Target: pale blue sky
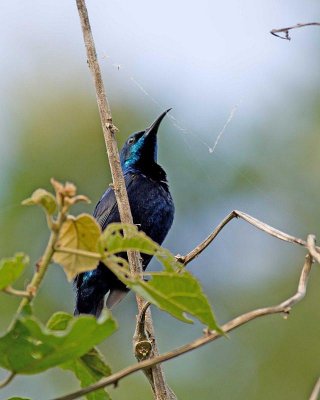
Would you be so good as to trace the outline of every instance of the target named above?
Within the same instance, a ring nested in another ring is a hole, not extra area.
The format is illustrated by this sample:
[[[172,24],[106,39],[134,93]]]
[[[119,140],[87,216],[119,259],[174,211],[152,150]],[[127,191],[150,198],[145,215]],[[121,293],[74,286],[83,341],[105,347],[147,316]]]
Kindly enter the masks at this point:
[[[88,1],[88,6],[99,55],[111,57],[102,60],[107,86],[116,81],[124,86],[125,93],[132,91],[138,98],[141,94],[127,77],[133,77],[150,93],[163,103],[173,105],[181,118],[186,121],[190,120],[190,107],[204,120],[218,108],[228,114],[232,106],[241,102],[248,113],[256,111],[257,104],[270,99],[275,103],[285,100],[284,90],[293,84],[305,85],[312,82],[318,69],[317,60],[313,55],[317,48],[313,27],[291,33],[294,40],[290,43],[277,39],[269,34],[270,29],[307,21],[312,21],[320,14],[318,1],[243,1],[229,0],[222,2],[203,0],[197,2],[171,1],[152,2],[144,1]],[[74,1],[45,2],[38,0],[31,3],[13,0],[1,3],[0,10],[3,21],[1,28],[0,43],[1,62],[0,66],[1,104],[16,101],[9,91],[17,83],[32,83],[44,75],[58,85],[78,73],[83,73],[84,61],[84,52],[78,17]],[[113,64],[120,64],[122,69],[107,68]],[[146,104],[150,103],[150,99],[143,99]],[[84,81],[89,77],[83,74]]]

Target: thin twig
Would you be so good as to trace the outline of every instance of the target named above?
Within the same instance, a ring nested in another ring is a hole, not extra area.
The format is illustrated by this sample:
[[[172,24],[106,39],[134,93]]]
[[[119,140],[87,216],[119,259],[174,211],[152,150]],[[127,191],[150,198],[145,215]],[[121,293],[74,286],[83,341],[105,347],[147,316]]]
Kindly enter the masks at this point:
[[[300,28],[308,26],[320,26],[320,23],[318,22],[313,22],[311,23],[304,23],[300,24],[300,23],[293,26],[288,27],[279,29],[273,29],[269,32],[273,35],[282,39],[289,40],[291,40],[291,38],[289,35],[289,30]],[[286,35],[284,36],[278,35],[278,33],[283,33]]]
[[[136,327],[135,332],[133,338],[133,351],[138,362],[140,362],[149,358],[152,356],[152,342],[149,334],[146,328],[146,313],[148,309],[151,304],[150,302],[146,302],[141,311],[137,317]],[[153,391],[155,391],[152,371],[152,367],[144,370],[144,372],[151,386]]]
[[[229,222],[235,218],[240,218],[259,229],[268,234],[281,240],[291,243],[300,245],[304,247],[309,248],[306,241],[283,232],[241,211],[234,210],[226,216],[208,237],[185,256],[177,255],[177,259],[185,265],[186,265],[193,260],[206,249],[209,245],[216,237],[220,232]],[[315,247],[315,251],[320,251],[320,247]]]
[[[16,375],[15,373],[11,372],[4,380],[0,382],[0,387],[1,389],[8,385],[13,379]]]
[[[89,67],[92,74],[95,86],[98,106],[110,167],[113,183],[113,187],[119,211],[121,222],[132,224],[133,221],[122,171],[119,157],[119,153],[115,137],[116,128],[113,124],[110,108],[106,97],[105,90],[98,61],[93,37],[90,24],[85,0],[76,0],[76,2],[80,18]],[[160,367],[155,366],[153,373],[161,385],[155,385],[156,389],[155,399],[160,400],[164,400],[171,398],[164,393],[170,391],[165,382],[164,375]],[[128,251],[128,257],[130,270],[134,275],[138,274],[142,276],[142,268],[138,252]],[[146,323],[153,335],[154,330],[150,311],[148,312]],[[144,301],[136,296],[138,308],[140,313],[143,306]],[[153,353],[157,355],[158,351],[156,343],[154,341]],[[168,389],[163,391],[161,388]]]
[[[128,367],[104,379],[99,382],[88,387],[77,391],[68,395],[53,399],[56,400],[73,400],[99,389],[103,388],[112,384],[116,384],[123,378],[137,371],[150,367],[156,363],[161,363],[170,360],[188,352],[192,351],[223,336],[215,331],[209,331],[204,336],[176,349],[153,358],[141,362]],[[303,266],[299,281],[298,288],[295,294],[278,305],[274,306],[257,309],[241,315],[228,322],[221,327],[224,332],[227,333],[257,318],[267,315],[280,313],[288,314],[293,306],[303,299],[305,295],[309,276],[312,264],[312,258],[308,252]]]
[[[56,229],[51,231],[50,237],[43,255],[37,265],[37,268],[28,287],[30,288],[30,292],[33,296],[24,297],[20,303],[16,315],[19,315],[25,306],[28,305],[36,294],[36,293],[39,288],[46,273],[55,251],[54,249],[58,240],[60,230],[66,218],[67,209],[60,212],[57,218],[56,225]],[[13,319],[11,326],[12,327],[14,323]]]
[[[310,397],[309,400],[318,400],[320,396],[320,379],[319,377],[314,387]]]
[[[148,309],[151,304],[150,302],[146,302],[143,307],[141,311],[137,317],[137,320],[135,332],[133,339],[134,347],[142,340],[147,340],[148,338],[148,334],[146,331],[145,321],[146,319],[146,313]],[[143,358],[147,357],[143,354]]]
[[[13,288],[14,287],[9,286],[5,288],[4,287],[3,292],[4,292],[8,294],[13,295],[19,297],[24,297],[28,298],[32,297],[31,293],[27,291],[18,290]]]

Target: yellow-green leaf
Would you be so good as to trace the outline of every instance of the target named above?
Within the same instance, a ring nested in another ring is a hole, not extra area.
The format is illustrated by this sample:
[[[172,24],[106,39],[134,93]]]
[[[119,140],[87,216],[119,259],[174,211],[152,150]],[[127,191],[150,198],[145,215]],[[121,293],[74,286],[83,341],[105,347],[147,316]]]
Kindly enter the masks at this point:
[[[93,348],[87,353],[79,358],[69,361],[59,366],[64,369],[72,371],[81,383],[81,387],[87,387],[92,384],[99,381],[101,379],[110,375],[111,371],[110,367],[106,364],[101,353],[95,348]],[[86,395],[87,400],[110,400],[110,396],[105,389],[100,389]]]
[[[98,242],[101,232],[101,228],[93,217],[88,214],[82,214],[77,217],[69,216],[67,220],[63,225],[61,230],[56,248],[57,251],[54,253],[53,260],[63,267],[68,279],[71,280],[78,274],[82,272],[94,269],[98,265],[99,260],[93,257],[65,252],[60,252],[59,247],[72,250],[97,253],[98,249]]]
[[[35,191],[30,198],[27,199],[22,202],[23,205],[41,205],[49,215],[50,215],[54,214],[57,208],[57,205],[55,197],[49,192],[45,190],[40,188]]]
[[[29,398],[16,397],[12,397],[7,400],[32,400]]]
[[[10,258],[5,258],[0,261],[0,290],[1,290],[14,283],[21,275],[26,267],[29,263],[29,257],[22,253],[17,253],[14,257]]]

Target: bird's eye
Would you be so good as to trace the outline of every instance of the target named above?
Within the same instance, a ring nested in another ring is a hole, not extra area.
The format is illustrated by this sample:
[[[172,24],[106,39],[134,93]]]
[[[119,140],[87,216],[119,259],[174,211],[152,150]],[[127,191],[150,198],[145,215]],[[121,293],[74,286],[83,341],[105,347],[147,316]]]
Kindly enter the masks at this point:
[[[133,139],[135,138],[131,138],[128,140],[128,144],[133,144],[135,140]]]

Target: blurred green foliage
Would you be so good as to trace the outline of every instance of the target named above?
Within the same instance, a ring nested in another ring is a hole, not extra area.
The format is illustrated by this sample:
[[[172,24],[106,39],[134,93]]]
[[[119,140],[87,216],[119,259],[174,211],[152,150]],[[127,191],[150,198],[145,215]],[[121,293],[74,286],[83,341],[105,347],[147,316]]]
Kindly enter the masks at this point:
[[[230,141],[234,140],[236,150],[232,151],[222,144],[213,155],[193,136],[179,132],[167,121],[160,134],[160,163],[166,167],[177,209],[175,225],[165,245],[174,252],[183,254],[199,242],[219,220],[233,208],[241,209],[279,228],[299,236],[312,232],[319,235],[320,218],[318,209],[320,190],[318,183],[320,123],[319,116],[320,100],[315,94],[320,85],[302,93],[292,88],[291,98],[309,98],[308,103],[299,100],[281,111],[265,104],[265,119],[256,114],[254,119],[230,128]],[[38,96],[34,103],[21,96],[18,108],[23,111],[15,119],[15,142],[4,171],[7,185],[1,189],[0,206],[0,257],[11,256],[18,250],[31,254],[32,266],[37,261],[47,240],[48,232],[42,215],[36,209],[21,207],[19,203],[38,187],[48,188],[49,178],[74,181],[80,192],[89,196],[94,204],[110,182],[110,178],[102,134],[94,98],[71,82],[69,86]],[[315,265],[306,299],[294,309],[289,319],[284,321],[280,316],[268,317],[244,326],[230,335],[230,340],[222,339],[204,348],[165,364],[165,370],[169,383],[180,398],[185,400],[194,399],[298,399],[307,398],[320,371],[320,300],[319,293],[320,277],[319,266]],[[244,311],[281,301],[295,291],[305,251],[273,240],[239,222],[232,222],[207,252],[189,267],[204,283],[221,323]],[[100,348],[114,371],[134,362],[130,348],[136,310],[132,295],[113,311],[121,329]],[[71,374],[56,370],[37,377],[19,377],[3,394],[8,395],[25,395],[35,400],[41,400],[72,391],[79,386]],[[73,311],[72,289],[61,270],[52,265],[35,306],[38,314],[45,319],[56,310]],[[201,335],[201,324],[189,327],[155,311],[155,324],[162,352]],[[112,105],[115,124],[120,128],[119,143],[123,142],[129,133],[147,126],[157,112],[140,112],[133,103],[118,102]],[[150,389],[141,373],[125,379],[110,392],[114,400],[151,398]],[[17,300],[0,293],[1,331],[5,331],[10,315],[17,306]],[[203,135],[212,130],[210,122],[198,135]],[[91,212],[91,206],[78,206],[79,211]],[[24,275],[21,279],[22,286],[27,280]]]

